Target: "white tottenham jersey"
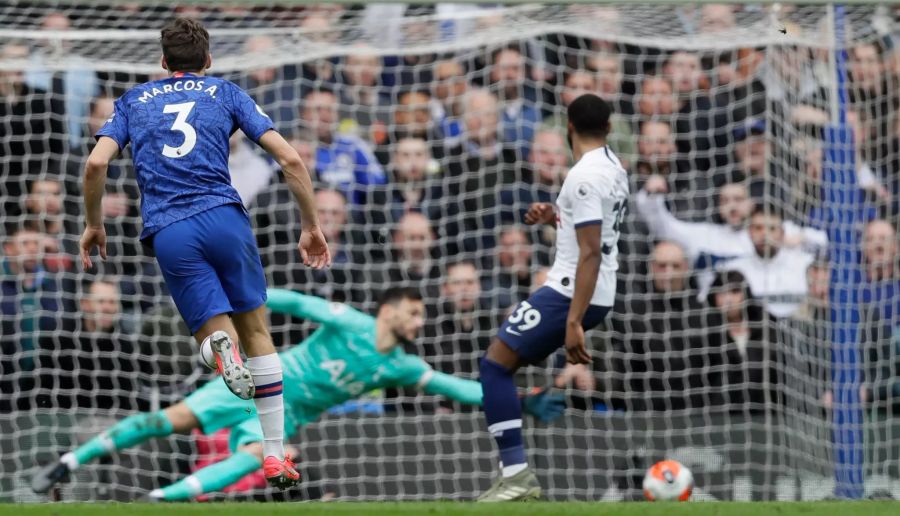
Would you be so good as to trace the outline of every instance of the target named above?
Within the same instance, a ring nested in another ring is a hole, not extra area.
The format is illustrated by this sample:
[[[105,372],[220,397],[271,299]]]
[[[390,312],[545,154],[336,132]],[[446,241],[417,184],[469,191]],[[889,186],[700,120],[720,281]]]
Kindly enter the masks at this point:
[[[576,228],[590,224],[602,224],[601,235],[602,258],[597,282],[589,304],[608,307],[613,306],[615,298],[619,227],[624,217],[629,190],[628,177],[618,158],[606,146],[585,153],[572,168],[564,181],[557,199],[557,235],[555,260],[549,273],[546,285],[570,298],[574,295],[575,277],[579,256]]]

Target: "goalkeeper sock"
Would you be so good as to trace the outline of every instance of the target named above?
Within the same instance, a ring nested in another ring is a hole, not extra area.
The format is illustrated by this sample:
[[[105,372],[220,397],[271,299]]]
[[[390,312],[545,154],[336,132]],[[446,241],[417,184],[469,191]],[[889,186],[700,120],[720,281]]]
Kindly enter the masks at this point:
[[[135,414],[126,418],[87,442],[72,452],[67,453],[60,459],[73,471],[81,465],[120,450],[134,446],[154,437],[162,437],[170,435],[173,431],[172,424],[162,411],[151,413],[145,413]]]
[[[483,388],[483,406],[489,430],[497,443],[500,452],[502,476],[508,478],[527,468],[527,463],[521,430],[522,424],[522,411],[511,371],[495,362],[483,357],[480,366],[481,381]]]
[[[280,460],[284,459],[283,437],[284,433],[284,417],[282,375],[282,366],[279,357],[275,353],[266,355],[248,358],[247,365],[252,375],[256,389],[254,400],[264,436],[263,445],[263,457],[274,456]]]
[[[258,470],[262,465],[256,456],[239,450],[224,460],[203,468],[191,475],[169,486],[151,491],[150,497],[167,501],[173,501],[188,500],[205,493],[222,490],[228,486],[237,482],[246,475]]]

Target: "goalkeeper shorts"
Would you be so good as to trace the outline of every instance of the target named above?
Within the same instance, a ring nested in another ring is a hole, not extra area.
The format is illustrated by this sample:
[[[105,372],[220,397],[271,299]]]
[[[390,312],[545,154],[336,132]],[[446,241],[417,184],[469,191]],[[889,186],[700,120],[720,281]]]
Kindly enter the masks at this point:
[[[221,378],[216,377],[185,398],[184,402],[199,421],[204,434],[210,435],[225,427],[232,430],[229,440],[229,446],[232,452],[237,450],[240,446],[263,440],[263,435],[253,400],[244,400],[231,393]],[[315,419],[299,415],[286,403],[285,408],[285,426],[284,431],[285,439],[292,437],[301,425]]]
[[[226,204],[194,215],[165,227],[154,235],[153,246],[163,276],[178,309],[192,333],[196,333],[204,323],[214,316],[225,313],[250,311],[263,305],[266,300],[266,284],[260,256],[247,214],[240,205]]]

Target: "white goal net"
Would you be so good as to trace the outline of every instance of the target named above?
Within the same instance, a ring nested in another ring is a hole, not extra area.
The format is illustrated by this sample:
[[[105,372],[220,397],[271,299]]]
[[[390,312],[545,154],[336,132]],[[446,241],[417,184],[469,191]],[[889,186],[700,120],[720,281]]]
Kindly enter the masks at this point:
[[[104,205],[110,258],[88,273],[77,262],[77,243],[82,227],[80,175],[95,133],[111,112],[113,100],[135,84],[161,77],[158,29],[174,16],[195,16],[210,30],[214,74],[235,81],[255,98],[312,169],[324,228],[336,257],[329,271],[308,271],[298,257],[299,216],[279,169],[240,133],[232,139],[230,173],[253,221],[269,285],[310,293],[370,311],[384,287],[403,284],[421,288],[429,308],[426,329],[411,349],[438,370],[477,379],[477,362],[510,308],[540,284],[552,257],[553,230],[522,225],[528,203],[553,200],[572,160],[566,144],[566,105],[582,93],[595,92],[614,106],[609,145],[630,171],[632,192],[620,242],[618,303],[604,325],[588,335],[595,362],[587,369],[567,368],[559,358],[522,370],[520,385],[565,388],[569,411],[553,424],[525,423],[529,456],[550,500],[639,500],[644,470],[657,460],[675,458],[691,468],[697,481],[695,500],[811,500],[833,495],[900,496],[900,271],[896,230],[900,216],[900,55],[894,7],[854,4],[835,17],[827,6],[734,4],[511,5],[439,4],[300,5],[292,2],[0,2],[0,6],[0,429],[0,501],[41,501],[28,487],[32,472],[131,413],[166,408],[208,380],[149,251],[140,244],[139,193],[128,156],[112,165]],[[367,394],[363,403],[341,408],[303,429],[291,444],[299,450],[306,482],[293,492],[275,493],[251,477],[222,497],[367,500],[470,499],[489,485],[497,466],[480,410],[401,389]],[[130,500],[222,457],[228,437],[193,434],[156,440],[79,470],[50,497],[65,500]],[[313,328],[304,321],[272,315],[273,337],[281,348],[300,342]],[[840,101],[835,30],[844,27],[847,52],[846,104]],[[855,137],[841,140],[830,128],[845,120]]]

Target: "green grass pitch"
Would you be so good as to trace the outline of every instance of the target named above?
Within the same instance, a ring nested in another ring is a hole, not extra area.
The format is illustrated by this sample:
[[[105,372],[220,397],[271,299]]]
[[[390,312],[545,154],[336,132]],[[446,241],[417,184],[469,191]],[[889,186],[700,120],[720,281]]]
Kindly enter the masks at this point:
[[[109,503],[87,504],[0,504],[0,515],[31,516],[92,516],[115,515],[143,516],[160,515],[172,516],[191,515],[203,516],[310,515],[433,515],[437,516],[472,515],[511,516],[519,515],[590,516],[792,516],[900,516],[900,502],[863,502],[803,502],[769,503],[704,502],[692,503],[601,503],[555,502],[485,505],[449,502],[319,503],[289,503],[273,504],[251,503],[150,504],[117,504]]]

